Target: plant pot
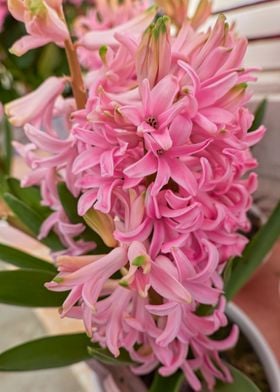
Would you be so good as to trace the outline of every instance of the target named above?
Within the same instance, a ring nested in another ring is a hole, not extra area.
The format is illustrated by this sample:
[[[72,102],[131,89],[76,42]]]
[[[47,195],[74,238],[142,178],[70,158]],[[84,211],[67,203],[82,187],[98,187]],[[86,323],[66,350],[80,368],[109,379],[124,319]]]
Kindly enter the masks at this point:
[[[280,380],[280,371],[278,363],[275,357],[263,336],[258,329],[254,323],[248,318],[246,314],[242,311],[234,304],[230,303],[227,307],[227,314],[230,319],[240,327],[240,329],[252,346],[263,366],[270,388],[270,392],[279,392]]]
[[[270,388],[270,392],[279,392],[280,380],[280,373],[278,363],[267,343],[262,335],[252,321],[237,306],[230,302],[227,307],[227,314],[230,320],[238,325],[241,331],[251,345],[258,357],[263,367]],[[88,364],[95,374],[95,384],[92,391],[97,392],[147,392],[147,388],[139,377],[135,376],[127,367],[120,367],[103,365],[93,360],[88,362]]]

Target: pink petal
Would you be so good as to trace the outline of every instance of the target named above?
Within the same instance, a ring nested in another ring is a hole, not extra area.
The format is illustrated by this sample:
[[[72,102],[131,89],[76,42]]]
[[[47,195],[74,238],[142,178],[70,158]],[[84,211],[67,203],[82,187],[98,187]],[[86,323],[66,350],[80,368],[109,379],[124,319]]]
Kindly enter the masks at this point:
[[[148,152],[145,156],[138,161],[128,167],[124,170],[124,172],[128,177],[141,178],[145,177],[156,172],[158,167],[156,158],[152,152]]]
[[[158,169],[156,178],[151,190],[151,196],[157,196],[159,192],[168,182],[170,178],[170,169],[168,164],[164,158],[159,157],[158,162]]]
[[[179,85],[176,77],[172,75],[168,75],[161,80],[151,91],[151,115],[157,116],[161,114],[167,110],[172,104],[178,92]]]
[[[17,56],[21,56],[28,52],[29,50],[43,46],[52,41],[51,37],[45,38],[47,37],[39,37],[28,35],[26,35],[15,42],[11,48],[10,47],[10,52],[15,55]]]
[[[195,177],[191,170],[187,167],[187,164],[185,164],[179,160],[178,159],[174,159],[171,161],[170,159],[169,165],[171,172],[171,176],[174,181],[193,196],[197,194],[198,185]]]
[[[191,303],[192,299],[190,294],[182,285],[182,284],[171,275],[168,274],[164,269],[160,267],[159,263],[152,262],[152,268],[150,277],[151,279],[151,284],[155,291],[165,298],[178,303]]]

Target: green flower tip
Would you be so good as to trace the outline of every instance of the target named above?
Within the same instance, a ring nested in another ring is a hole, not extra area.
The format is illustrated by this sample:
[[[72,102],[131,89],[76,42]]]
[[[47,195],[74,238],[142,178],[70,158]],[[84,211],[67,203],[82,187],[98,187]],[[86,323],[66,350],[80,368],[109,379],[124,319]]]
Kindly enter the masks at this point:
[[[28,10],[33,14],[36,15],[44,14],[46,10],[46,8],[42,0],[29,0],[26,2]]]
[[[53,282],[58,283],[58,284],[63,282],[63,278],[59,277],[55,277],[53,280]]]
[[[106,56],[108,51],[108,47],[106,45],[102,45],[99,49],[99,55],[101,59],[103,62],[104,64],[106,60]]]
[[[129,287],[129,285],[128,281],[124,280],[120,280],[119,283],[120,286],[125,288]]]
[[[140,267],[144,265],[146,260],[145,256],[139,256],[135,258],[132,263],[133,266]]]
[[[166,34],[167,30],[167,28],[170,22],[170,18],[168,16],[164,15],[164,16],[159,17],[156,22],[154,26],[153,33],[154,37],[157,38],[161,35],[159,34]]]

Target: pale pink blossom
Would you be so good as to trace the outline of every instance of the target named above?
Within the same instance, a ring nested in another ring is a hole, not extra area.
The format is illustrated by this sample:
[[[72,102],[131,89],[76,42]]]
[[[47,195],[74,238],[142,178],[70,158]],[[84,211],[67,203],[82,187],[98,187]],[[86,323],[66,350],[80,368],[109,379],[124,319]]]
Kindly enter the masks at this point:
[[[39,0],[35,2],[27,0],[7,0],[8,9],[14,18],[24,23],[28,34],[15,42],[10,50],[14,55],[21,56],[31,49],[39,47],[51,42],[54,42],[61,46],[64,46],[64,41],[69,38],[69,33],[63,17],[62,6],[62,0]]]
[[[118,32],[124,34],[128,33],[132,36],[141,36],[142,32],[146,29],[153,20],[156,14],[156,7],[151,7],[142,13],[136,16],[132,19],[116,27],[111,28],[106,30],[96,31],[92,31],[88,32],[82,36],[78,42],[79,45],[87,49],[93,50],[99,48],[101,44],[111,46],[117,45],[117,40],[116,42],[115,36]]]
[[[49,77],[37,89],[30,93],[5,105],[5,111],[12,124],[17,127],[21,127],[27,123],[31,123],[37,125],[44,123],[43,119],[45,119],[45,125],[50,124],[56,99],[61,95],[67,82],[66,78]]]

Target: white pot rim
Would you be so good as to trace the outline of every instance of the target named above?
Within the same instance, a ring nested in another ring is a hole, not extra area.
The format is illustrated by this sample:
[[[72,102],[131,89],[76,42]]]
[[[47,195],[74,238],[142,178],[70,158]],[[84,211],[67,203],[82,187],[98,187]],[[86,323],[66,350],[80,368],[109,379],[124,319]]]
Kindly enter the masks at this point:
[[[265,339],[259,330],[249,317],[237,306],[230,302],[227,306],[227,314],[231,320],[235,322],[240,328],[247,338],[252,345],[258,356],[263,366],[271,388],[271,392],[279,392],[280,384],[280,371],[277,359],[276,358]]]

